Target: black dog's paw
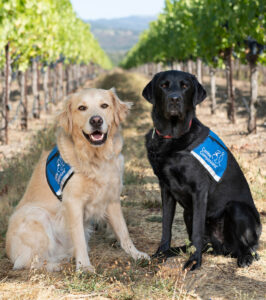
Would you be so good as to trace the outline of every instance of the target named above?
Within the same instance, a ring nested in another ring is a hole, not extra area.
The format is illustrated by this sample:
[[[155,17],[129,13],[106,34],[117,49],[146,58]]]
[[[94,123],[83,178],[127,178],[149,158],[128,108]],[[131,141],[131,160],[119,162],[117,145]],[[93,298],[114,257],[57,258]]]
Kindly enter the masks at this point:
[[[160,260],[167,259],[167,252],[170,248],[169,244],[167,243],[168,244],[163,244],[159,246],[157,250],[151,257],[153,259],[158,259]]]
[[[176,256],[180,254],[182,252],[186,252],[186,246],[182,246],[180,247],[171,247],[167,249],[163,250],[159,247],[155,254],[152,255],[152,259],[158,259],[160,261],[167,260],[167,258]]]
[[[156,253],[153,254],[151,258],[153,259],[157,259],[160,262],[164,262],[162,261],[168,260],[166,259],[172,256],[171,253],[170,249],[163,251],[162,251],[158,249],[156,252]]]
[[[258,253],[256,252],[255,251],[253,256],[256,261],[260,260],[260,257]]]
[[[251,265],[254,260],[258,260],[257,261],[261,258],[259,256],[255,251],[253,254],[249,253],[244,255],[238,256],[237,261],[238,266],[241,267],[247,267]]]
[[[164,255],[164,252],[158,252],[158,251],[152,255],[151,258],[153,260],[155,259],[159,261],[157,262],[161,262],[167,259],[167,256]]]
[[[190,271],[192,271],[197,269],[201,266],[202,262],[202,259],[201,254],[193,253],[195,254],[192,254],[188,260],[184,265],[183,269],[185,269],[191,266],[192,265],[191,269],[190,267]]]

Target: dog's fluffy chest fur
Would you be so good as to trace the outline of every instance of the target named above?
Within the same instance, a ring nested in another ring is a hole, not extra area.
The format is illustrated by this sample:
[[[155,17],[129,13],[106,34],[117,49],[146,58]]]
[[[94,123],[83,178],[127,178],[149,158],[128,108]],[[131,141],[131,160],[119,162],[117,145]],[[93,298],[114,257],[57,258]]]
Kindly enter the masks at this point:
[[[103,161],[97,164],[92,163],[88,166],[88,170],[86,174],[76,171],[64,189],[63,198],[63,203],[70,198],[79,199],[83,204],[85,221],[91,218],[100,219],[104,217],[105,215],[106,208],[111,201],[119,201],[122,185],[123,157],[121,154],[107,161]]]
[[[93,182],[89,181],[86,185],[87,186],[84,190],[84,196],[86,197],[84,210],[84,214],[85,220],[92,218],[96,219],[100,219],[105,216],[105,212],[107,207],[110,202],[119,200],[122,187],[122,174],[121,174],[123,167],[123,157],[121,154],[119,157],[115,158],[115,162],[106,163],[100,167],[103,169],[99,176],[96,175]],[[112,174],[112,176],[109,175]]]

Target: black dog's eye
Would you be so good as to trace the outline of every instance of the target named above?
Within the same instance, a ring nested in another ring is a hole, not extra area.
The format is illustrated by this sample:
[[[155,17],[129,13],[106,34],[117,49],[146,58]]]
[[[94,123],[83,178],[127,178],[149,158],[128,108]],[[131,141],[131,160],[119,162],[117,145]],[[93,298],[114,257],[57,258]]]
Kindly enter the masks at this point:
[[[87,107],[82,105],[78,107],[78,110],[83,111],[87,110]]]
[[[109,107],[109,105],[105,103],[101,105],[101,108],[105,108],[104,109],[108,107]]]
[[[170,82],[168,81],[166,81],[160,85],[162,86],[160,87],[165,88],[169,88],[170,84]]]
[[[182,82],[181,83],[181,87],[182,89],[186,89],[188,86],[186,83]]]

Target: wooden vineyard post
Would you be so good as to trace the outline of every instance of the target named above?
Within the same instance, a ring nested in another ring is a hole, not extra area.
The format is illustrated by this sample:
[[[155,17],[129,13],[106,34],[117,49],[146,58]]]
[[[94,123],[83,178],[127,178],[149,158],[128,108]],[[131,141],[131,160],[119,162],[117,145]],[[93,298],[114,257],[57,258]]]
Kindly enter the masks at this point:
[[[40,98],[38,88],[38,64],[36,59],[34,57],[32,65],[32,87],[34,100],[33,101],[33,106],[32,110],[33,116],[34,118],[39,119],[40,117]]]
[[[40,67],[38,61],[37,64],[37,83],[38,99],[38,108],[39,116],[40,116],[42,108],[41,97],[40,92],[41,88],[40,81]]]
[[[229,48],[225,50],[226,70],[227,87],[228,103],[228,107],[227,112],[228,118],[234,125],[235,121],[235,103],[233,87],[233,73],[232,54],[232,48]]]
[[[60,61],[57,65],[57,95],[57,102],[62,100],[64,96],[63,85],[63,63],[61,62]]]
[[[187,62],[187,72],[192,74],[193,73],[192,66],[192,61],[190,58]]]
[[[202,60],[199,58],[197,58],[196,62],[197,78],[200,83],[202,83]]]
[[[27,71],[23,72],[20,72],[20,77],[19,82],[20,86],[21,102],[21,115],[20,122],[21,130],[27,130],[28,109],[27,106]]]
[[[258,66],[257,64],[259,56],[260,55],[262,54],[264,50],[264,46],[255,40],[249,37],[246,41],[246,46],[247,44],[248,48],[246,52],[246,58],[249,63],[250,69],[250,96],[249,109],[248,114],[249,112],[248,124],[247,128],[249,133],[256,133],[257,128],[256,123],[257,110],[256,106],[258,94]]]
[[[215,75],[216,71],[214,67],[210,67],[210,72],[211,94],[211,113],[214,114],[215,114],[216,106],[216,77]]]
[[[11,69],[10,62],[10,57],[9,46],[9,42],[8,42],[5,47],[5,60],[6,58],[5,66],[5,84],[4,99],[3,112],[5,121],[4,124],[4,132],[5,132],[4,136],[4,140],[5,144],[8,144],[8,130],[9,110],[9,106],[10,88],[11,80],[10,67]]]
[[[67,64],[66,71],[66,91],[67,95],[71,93],[72,89],[72,75],[71,64],[69,64],[68,66]]]
[[[52,83],[52,103],[55,104],[57,103],[57,93],[56,78],[57,77],[56,74],[56,65],[53,65],[51,69],[50,68],[51,72],[52,76],[51,75]]]
[[[72,73],[72,77],[71,75],[72,79],[72,91],[76,91],[77,87],[77,79],[76,72],[77,74],[76,69],[76,65],[74,64],[71,65]]]
[[[43,82],[44,98],[44,106],[45,112],[48,112],[49,108],[49,97],[50,99],[49,90],[49,66],[45,66],[47,67],[44,67],[43,78]]]
[[[248,132],[251,133],[256,133],[256,114],[257,112],[255,104],[256,104],[258,92],[258,74],[257,65],[256,61],[249,60],[250,66],[250,94],[251,92],[249,107],[248,129]]]
[[[77,75],[78,89],[82,84],[81,71],[81,67],[79,63],[77,65]]]

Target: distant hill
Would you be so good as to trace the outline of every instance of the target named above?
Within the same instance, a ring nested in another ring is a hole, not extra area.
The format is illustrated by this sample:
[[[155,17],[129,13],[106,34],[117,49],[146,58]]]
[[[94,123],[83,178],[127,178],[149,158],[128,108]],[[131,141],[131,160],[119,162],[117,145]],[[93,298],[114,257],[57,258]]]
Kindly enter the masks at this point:
[[[150,22],[156,19],[156,16],[129,16],[129,17],[110,19],[106,19],[88,20],[84,21],[91,24],[91,31],[98,40],[101,46],[106,52],[110,57],[116,66],[122,59],[126,53],[133,45],[137,43],[140,33],[144,30],[148,28]]]
[[[110,19],[104,19],[90,20],[84,21],[91,24],[92,28],[98,28],[107,29],[105,28],[119,29],[135,31],[140,32],[144,30],[148,27],[149,22],[150,22],[156,19],[156,16],[131,16],[127,17]]]

